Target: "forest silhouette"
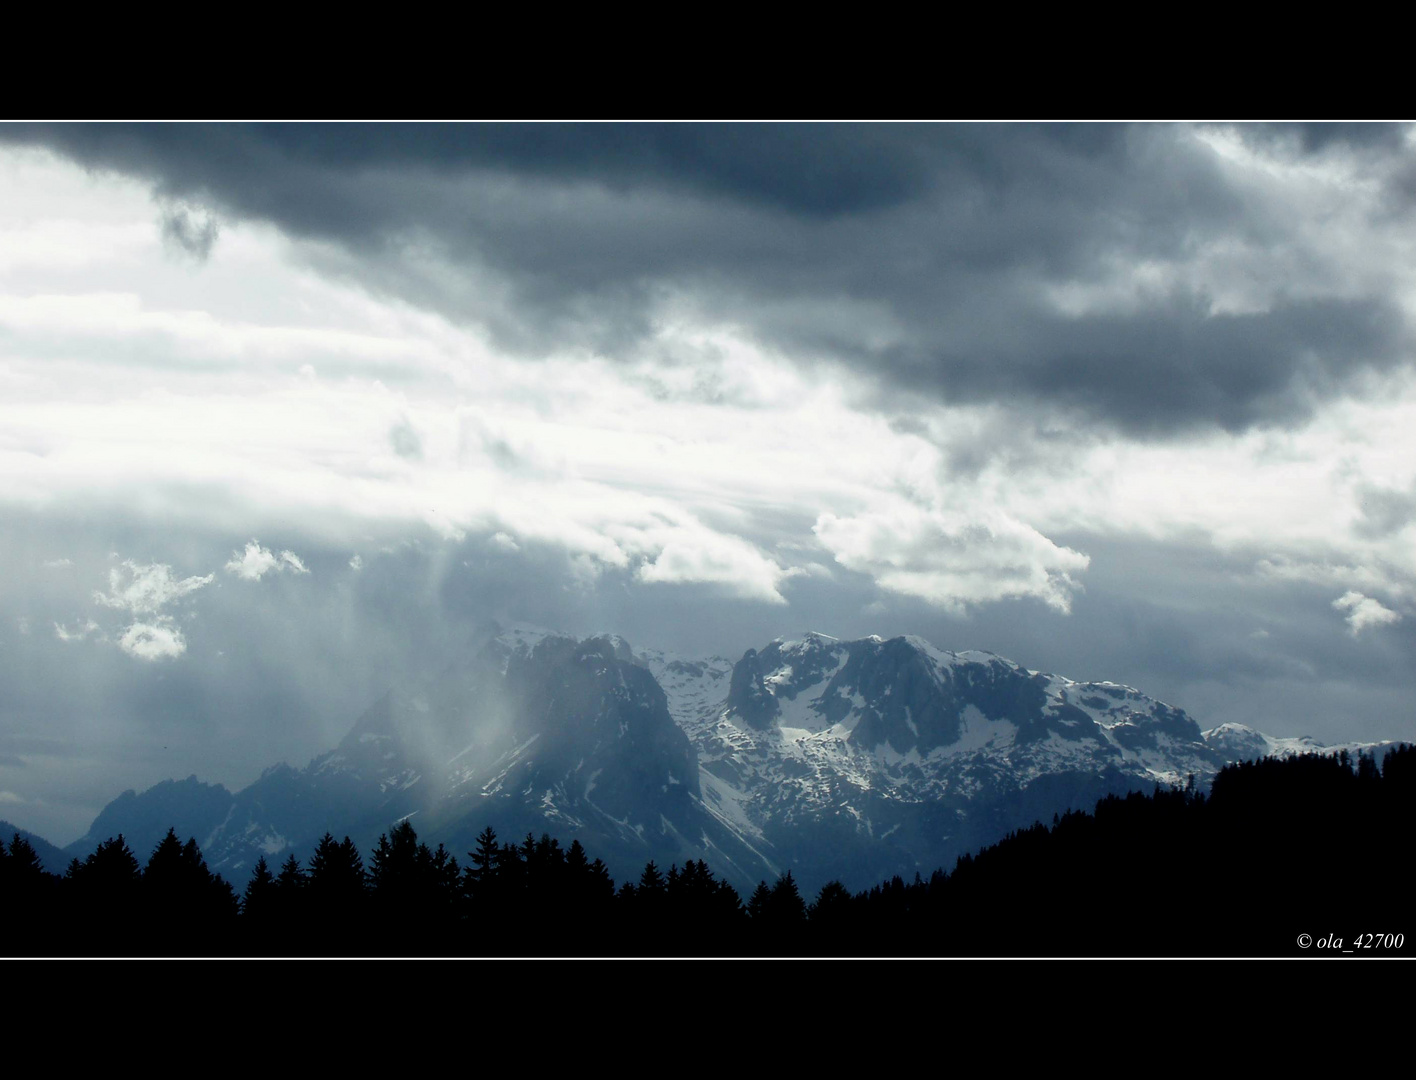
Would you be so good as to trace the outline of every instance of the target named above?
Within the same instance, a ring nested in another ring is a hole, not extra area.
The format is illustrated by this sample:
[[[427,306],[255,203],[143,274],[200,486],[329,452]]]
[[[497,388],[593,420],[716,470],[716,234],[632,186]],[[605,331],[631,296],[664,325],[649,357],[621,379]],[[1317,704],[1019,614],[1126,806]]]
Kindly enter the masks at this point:
[[[1390,749],[1385,758],[1309,755],[1229,765],[1204,795],[1194,786],[1105,798],[1089,813],[1073,811],[1025,829],[928,877],[896,878],[855,893],[830,881],[808,901],[789,871],[744,898],[700,860],[663,868],[650,861],[637,880],[616,885],[602,861],[547,834],[508,844],[487,827],[461,862],[441,845],[431,850],[404,820],[382,835],[366,860],[353,842],[325,834],[306,863],[291,855],[275,868],[261,858],[241,892],[208,868],[196,843],[169,830],[142,864],[119,834],[59,876],[45,872],[32,846],[18,834],[0,845],[0,916],[11,929],[6,952],[18,956],[1178,956],[1409,955],[1412,906],[1408,866],[1416,797],[1416,747]]]

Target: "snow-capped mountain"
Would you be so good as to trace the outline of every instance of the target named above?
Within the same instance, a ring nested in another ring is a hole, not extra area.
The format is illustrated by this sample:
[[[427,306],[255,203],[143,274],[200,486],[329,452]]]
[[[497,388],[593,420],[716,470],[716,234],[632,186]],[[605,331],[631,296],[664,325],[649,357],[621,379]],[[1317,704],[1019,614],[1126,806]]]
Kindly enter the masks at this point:
[[[647,649],[641,655],[667,693],[671,711],[697,750],[704,804],[804,880],[875,880],[893,873],[929,872],[1016,829],[1070,808],[1089,809],[1102,795],[1194,781],[1203,788],[1228,761],[1328,750],[1311,739],[1277,739],[1231,723],[1206,732],[1184,712],[1116,682],[1083,682],[1032,671],[987,652],[948,653],[916,637],[843,641],[811,632],[797,641],[778,640],[733,662],[721,657],[692,661]],[[1352,754],[1369,745],[1350,744]]]
[[[353,837],[364,850],[394,821],[410,817],[423,838],[463,855],[489,823],[505,841],[548,831],[566,844],[577,838],[623,881],[652,859],[664,864],[702,858],[741,889],[789,869],[810,889],[834,877],[859,888],[892,874],[926,873],[1013,830],[1070,808],[1088,809],[1104,795],[1188,781],[1206,784],[1227,761],[1325,749],[1311,740],[1273,738],[1232,723],[1205,732],[1186,713],[1121,684],[1072,680],[1029,670],[989,653],[943,651],[916,637],[841,641],[818,634],[748,650],[741,658],[687,658],[631,646],[613,634],[578,640],[524,627],[495,634],[443,678],[387,694],[361,717],[338,747],[299,770],[280,764],[237,794],[190,778],[115,799],[70,851],[78,854],[121,830],[141,856],[171,826],[198,839],[212,867],[242,881],[260,854],[275,863],[292,852],[303,857],[325,831]]]

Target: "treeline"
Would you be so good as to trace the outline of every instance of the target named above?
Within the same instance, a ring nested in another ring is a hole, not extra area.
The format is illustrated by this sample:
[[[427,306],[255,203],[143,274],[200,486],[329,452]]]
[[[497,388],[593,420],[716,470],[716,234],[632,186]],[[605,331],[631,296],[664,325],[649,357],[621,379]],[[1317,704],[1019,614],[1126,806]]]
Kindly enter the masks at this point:
[[[700,861],[663,869],[650,862],[637,881],[616,886],[604,864],[575,841],[567,849],[548,835],[505,844],[488,827],[462,864],[442,846],[430,850],[405,820],[381,837],[366,861],[354,843],[326,835],[306,864],[291,856],[275,869],[261,859],[239,898],[229,883],[208,869],[195,842],[169,832],[142,867],[119,835],[59,877],[46,874],[23,837],[0,846],[0,918],[29,932],[8,938],[16,955],[606,955],[730,956],[755,955],[990,956],[1409,954],[1406,938],[1416,937],[1407,865],[1416,813],[1416,748],[1390,750],[1380,768],[1372,758],[1306,756],[1226,767],[1205,796],[1191,787],[1103,799],[1091,814],[1072,812],[1018,833],[929,877],[897,878],[857,894],[832,881],[807,901],[790,873],[757,887],[746,899]]]
[[[1129,956],[1236,956],[1367,955],[1410,955],[1416,935],[1409,855],[1416,823],[1416,747],[1389,750],[1380,768],[1373,757],[1307,755],[1229,765],[1218,774],[1207,797],[1193,787],[1103,798],[1091,813],[1072,812],[1016,833],[973,856],[962,856],[953,872],[907,883],[898,878],[842,904],[844,951],[869,951],[870,928],[892,926],[917,937],[920,953],[944,955]]]

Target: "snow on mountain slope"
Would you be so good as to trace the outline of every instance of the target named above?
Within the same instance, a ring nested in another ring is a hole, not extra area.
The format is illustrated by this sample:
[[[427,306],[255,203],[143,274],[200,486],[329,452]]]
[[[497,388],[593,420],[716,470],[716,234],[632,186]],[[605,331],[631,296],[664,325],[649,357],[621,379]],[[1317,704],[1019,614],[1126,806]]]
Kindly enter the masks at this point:
[[[1361,753],[1373,754],[1380,761],[1385,755],[1385,751],[1396,744],[1390,741],[1376,742],[1351,742],[1335,744],[1323,744],[1309,736],[1287,737],[1274,737],[1237,723],[1225,723],[1203,732],[1204,741],[1227,762],[1252,760],[1264,757],[1282,758],[1311,753],[1336,754],[1346,751],[1354,758]]]
[[[669,693],[670,711],[698,748],[701,769],[748,794],[761,787],[759,805],[781,805],[785,787],[807,806],[826,805],[845,788],[872,790],[915,801],[980,790],[993,772],[1007,772],[1020,786],[1045,773],[1113,767],[1150,782],[1183,783],[1188,773],[1211,774],[1224,763],[1188,716],[1131,688],[1111,683],[1078,683],[1059,676],[1032,672],[990,653],[948,653],[918,638],[868,638],[850,643],[810,633],[800,641],[774,641],[759,653],[751,650],[728,672],[721,658],[697,662],[653,652],[639,654]]]

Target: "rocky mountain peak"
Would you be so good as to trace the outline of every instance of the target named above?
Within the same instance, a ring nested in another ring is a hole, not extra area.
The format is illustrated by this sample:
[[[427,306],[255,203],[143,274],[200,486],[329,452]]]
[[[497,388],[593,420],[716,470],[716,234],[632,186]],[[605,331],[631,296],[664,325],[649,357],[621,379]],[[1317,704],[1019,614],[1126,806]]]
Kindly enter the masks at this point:
[[[780,712],[775,694],[767,688],[764,678],[764,663],[755,649],[749,648],[733,668],[726,705],[731,714],[742,719],[749,726],[760,730],[766,728]]]

